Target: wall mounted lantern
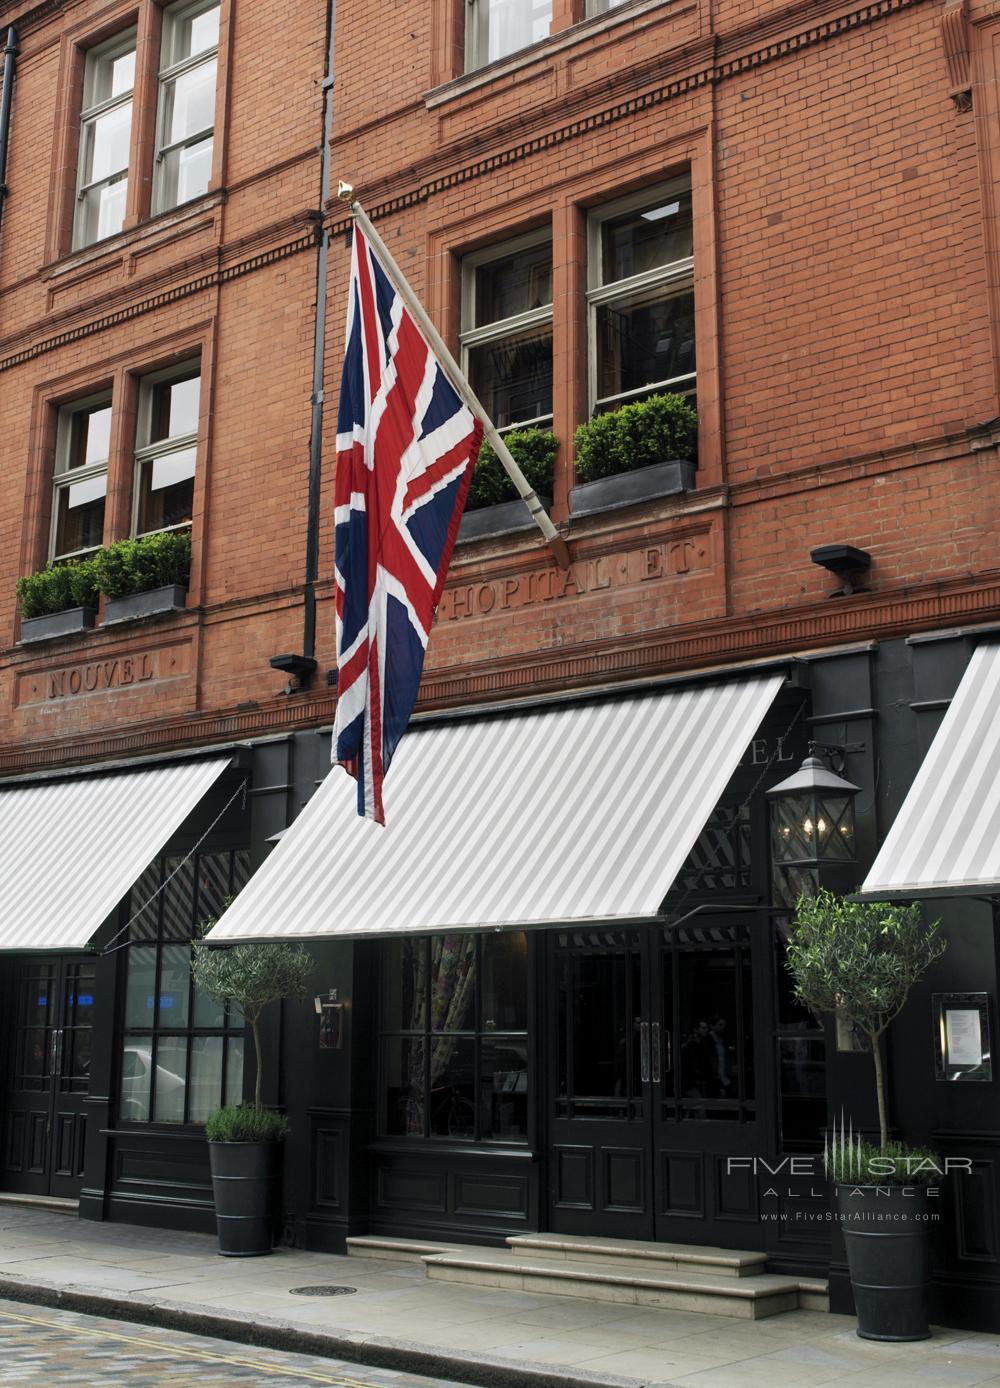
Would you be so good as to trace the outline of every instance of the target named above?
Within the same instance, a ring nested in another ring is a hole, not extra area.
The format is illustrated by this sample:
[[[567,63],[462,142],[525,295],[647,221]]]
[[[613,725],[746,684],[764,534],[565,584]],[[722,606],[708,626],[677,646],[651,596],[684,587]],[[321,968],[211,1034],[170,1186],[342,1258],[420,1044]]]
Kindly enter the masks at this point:
[[[861,789],[829,767],[823,757],[837,758],[841,766],[845,748],[828,747],[811,743],[808,755],[796,772],[766,792],[771,804],[772,859],[776,864],[804,869],[854,862],[855,857],[855,830],[854,799]]]

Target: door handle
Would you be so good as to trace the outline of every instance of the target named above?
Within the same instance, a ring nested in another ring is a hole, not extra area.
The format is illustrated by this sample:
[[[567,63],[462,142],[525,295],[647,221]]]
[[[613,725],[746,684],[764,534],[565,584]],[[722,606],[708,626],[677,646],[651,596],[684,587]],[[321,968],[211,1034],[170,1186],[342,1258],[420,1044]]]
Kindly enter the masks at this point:
[[[649,1023],[639,1021],[640,1035],[640,1078],[642,1083],[648,1083],[650,1078],[650,1048]]]
[[[659,1022],[653,1022],[652,1027],[652,1079],[654,1083],[661,1083],[661,1072],[661,1028]]]
[[[53,1029],[51,1043],[50,1068],[50,1077],[55,1080],[59,1080],[62,1060],[62,1045],[63,1029]]]

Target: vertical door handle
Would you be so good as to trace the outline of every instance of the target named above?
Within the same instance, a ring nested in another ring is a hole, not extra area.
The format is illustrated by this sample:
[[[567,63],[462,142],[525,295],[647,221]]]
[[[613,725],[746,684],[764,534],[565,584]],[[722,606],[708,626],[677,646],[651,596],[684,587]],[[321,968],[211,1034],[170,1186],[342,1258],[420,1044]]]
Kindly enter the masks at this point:
[[[640,1036],[640,1077],[642,1083],[648,1083],[650,1078],[650,1047],[649,1024],[639,1020]]]
[[[652,1027],[652,1079],[654,1083],[660,1083],[661,1079],[661,1028],[659,1022],[653,1022]]]
[[[50,1062],[49,1075],[53,1080],[57,1075],[57,1062],[59,1033],[58,1029],[53,1029],[51,1033],[50,1052]]]

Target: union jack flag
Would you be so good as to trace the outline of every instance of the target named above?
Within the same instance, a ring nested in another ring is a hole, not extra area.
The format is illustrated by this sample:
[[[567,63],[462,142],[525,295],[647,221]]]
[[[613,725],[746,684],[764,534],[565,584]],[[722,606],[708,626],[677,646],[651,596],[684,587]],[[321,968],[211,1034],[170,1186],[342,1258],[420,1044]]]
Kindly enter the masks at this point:
[[[482,426],[456,392],[364,234],[355,226],[344,360],[339,406],[335,500],[335,542],[338,684],[333,756],[358,782],[358,813],[384,825],[381,784],[416,701],[429,632],[444,583],[482,436]]]

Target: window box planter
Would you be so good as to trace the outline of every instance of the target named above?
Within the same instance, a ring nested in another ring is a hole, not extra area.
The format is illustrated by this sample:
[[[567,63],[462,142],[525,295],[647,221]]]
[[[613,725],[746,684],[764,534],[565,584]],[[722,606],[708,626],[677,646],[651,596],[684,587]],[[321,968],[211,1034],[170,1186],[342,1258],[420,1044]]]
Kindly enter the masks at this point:
[[[523,500],[519,498],[515,500],[477,509],[463,514],[456,543],[465,543],[533,528],[535,522]],[[540,497],[541,504],[549,511],[551,505],[551,498]]]
[[[25,644],[48,640],[85,631],[93,628],[95,624],[96,610],[91,607],[75,607],[56,613],[30,618],[25,618],[21,620],[20,643]]]
[[[621,473],[577,485],[570,491],[570,510],[575,518],[639,503],[647,500],[683,493],[695,488],[696,465],[690,461],[671,460],[633,471]]]
[[[179,584],[174,584],[116,599],[106,599],[103,626],[137,620],[177,610],[182,610],[186,607],[187,587]]]

